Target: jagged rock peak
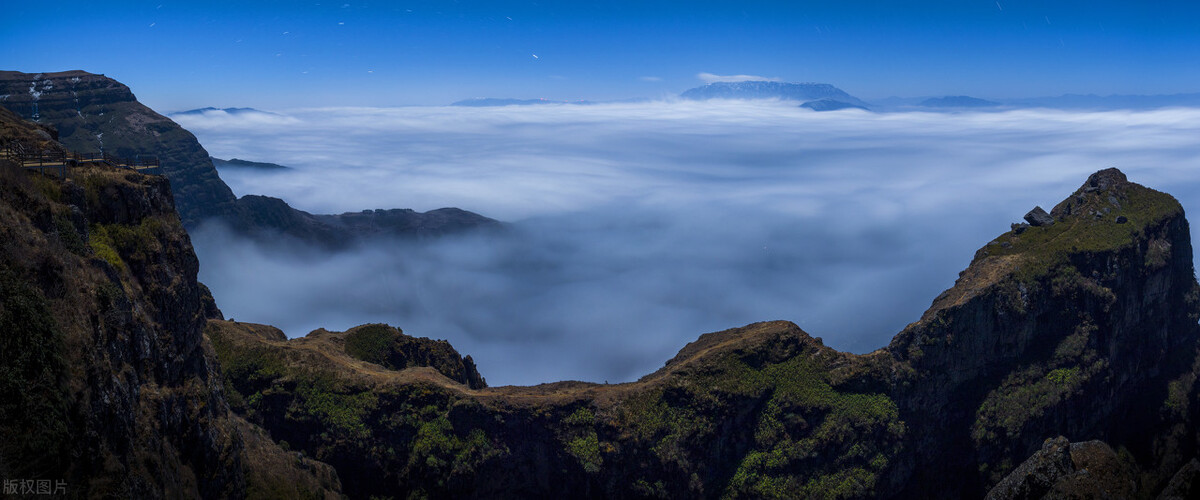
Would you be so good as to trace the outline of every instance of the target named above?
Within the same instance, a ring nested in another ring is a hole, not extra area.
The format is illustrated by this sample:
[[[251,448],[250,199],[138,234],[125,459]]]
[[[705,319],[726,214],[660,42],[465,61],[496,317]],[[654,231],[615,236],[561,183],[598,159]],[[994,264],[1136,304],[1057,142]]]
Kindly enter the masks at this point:
[[[1129,183],[1127,176],[1117,168],[1113,167],[1098,171],[1090,176],[1085,184],[1085,190],[1089,187],[1094,187],[1101,191],[1109,189],[1110,187]]]

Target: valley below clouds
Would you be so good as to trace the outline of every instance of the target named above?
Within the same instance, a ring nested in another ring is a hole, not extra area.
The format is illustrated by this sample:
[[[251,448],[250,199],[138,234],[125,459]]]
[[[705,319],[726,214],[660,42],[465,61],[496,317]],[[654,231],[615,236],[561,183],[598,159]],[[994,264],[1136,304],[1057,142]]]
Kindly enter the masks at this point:
[[[505,230],[424,240],[378,240],[334,254],[288,242],[258,243],[233,237],[220,226],[204,226],[191,235],[202,264],[200,274],[228,318],[276,325],[295,338],[321,327],[339,331],[366,322],[392,323],[411,335],[447,339],[463,354],[471,354],[491,386],[574,380],[624,382],[648,374],[701,334],[765,320],[788,319],[834,348],[859,353],[881,348],[952,283],[977,250],[1038,204],[1048,210],[1099,168],[1119,167],[1134,181],[1175,195],[1192,215],[1200,205],[1200,109],[1087,112],[1036,110],[970,113],[813,112],[785,102],[666,102],[624,104],[475,107],[320,108],[279,111],[279,115],[210,113],[174,117],[216,157],[278,163],[292,170],[227,169],[220,174],[236,193],[276,196],[309,213],[335,213],[380,208],[462,208],[507,222]]]

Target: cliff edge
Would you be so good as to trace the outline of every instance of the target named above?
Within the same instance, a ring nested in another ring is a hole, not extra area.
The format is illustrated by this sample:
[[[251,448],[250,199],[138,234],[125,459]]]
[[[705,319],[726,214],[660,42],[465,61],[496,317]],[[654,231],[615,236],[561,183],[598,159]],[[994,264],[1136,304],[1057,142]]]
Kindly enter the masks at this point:
[[[0,476],[8,480],[62,482],[67,497],[168,498],[300,495],[337,498],[340,485],[333,468],[281,449],[260,430],[228,410],[221,374],[212,347],[201,335],[209,317],[220,317],[206,288],[196,280],[198,263],[176,211],[167,179],[108,167],[73,168],[66,180],[34,173],[0,158]],[[6,137],[47,140],[43,130],[3,110],[0,125]]]

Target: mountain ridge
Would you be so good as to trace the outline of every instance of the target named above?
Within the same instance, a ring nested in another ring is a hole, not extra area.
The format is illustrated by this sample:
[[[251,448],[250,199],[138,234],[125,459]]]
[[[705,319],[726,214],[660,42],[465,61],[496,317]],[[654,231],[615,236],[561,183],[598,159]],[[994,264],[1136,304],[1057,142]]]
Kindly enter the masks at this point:
[[[1191,371],[1198,358],[1200,291],[1191,262],[1190,236],[1181,206],[1172,197],[1129,182],[1119,170],[1098,171],[1051,212],[1055,222],[1037,227],[1016,226],[980,249],[959,280],[887,346],[862,356],[834,351],[790,322],[768,322],[699,336],[657,371],[625,385],[561,382],[529,387],[468,388],[429,369],[367,370],[344,361],[315,368],[281,360],[298,358],[289,340],[265,346],[236,327],[222,325],[220,356],[238,356],[235,343],[287,366],[281,374],[267,377],[278,381],[320,378],[332,365],[345,381],[339,392],[371,396],[377,407],[356,406],[356,419],[370,436],[420,435],[424,422],[437,421],[446,448],[429,448],[418,439],[384,438],[399,457],[371,453],[372,439],[321,427],[342,437],[327,441],[289,434],[315,455],[330,453],[334,442],[345,458],[330,461],[340,473],[362,462],[377,485],[352,480],[351,496],[367,496],[395,490],[430,496],[483,497],[510,494],[597,497],[754,497],[789,496],[939,498],[982,496],[1050,438],[1062,435],[1111,443],[1136,464],[1141,491],[1160,491],[1195,453],[1195,411],[1160,413],[1159,407],[1192,408],[1200,396]],[[309,405],[305,396],[263,379],[231,376],[232,389],[248,399],[266,389],[282,399],[268,407],[249,405],[238,411],[262,415],[262,425],[279,433],[295,427],[281,409]],[[434,395],[418,413],[406,409],[413,391]],[[552,457],[561,470],[531,461],[531,455]],[[323,351],[329,359],[347,358],[335,349]],[[538,477],[530,483],[513,477]]]
[[[206,222],[217,221],[246,235],[262,239],[274,238],[280,234],[330,248],[343,248],[365,237],[386,236],[419,238],[500,225],[495,220],[463,210],[449,209],[425,213],[408,210],[383,210],[379,221],[362,221],[371,216],[339,214],[317,216],[295,209],[281,199],[256,196],[238,198],[221,179],[209,155],[190,132],[140,103],[128,87],[110,78],[81,71],[30,74],[12,71],[0,71],[0,104],[25,119],[38,115],[41,122],[57,128],[60,141],[69,149],[84,152],[100,150],[131,158],[141,155],[155,155],[159,157],[164,175],[171,181],[177,207],[185,228],[194,229]],[[371,230],[364,233],[355,232],[359,227]],[[258,213],[263,209],[271,209],[270,214]],[[341,223],[349,218],[356,223]]]
[[[279,116],[277,113],[259,110],[254,108],[244,107],[240,108],[236,107],[227,108],[206,107],[182,111],[172,112],[167,114],[168,116],[185,115],[201,115],[212,112],[221,112],[232,115],[254,113]]]
[[[866,108],[867,103],[828,83],[799,83],[763,81],[727,82],[715,82],[687,90],[680,94],[681,99],[694,100],[725,99],[774,99],[808,101],[814,101],[822,99],[828,99]]]

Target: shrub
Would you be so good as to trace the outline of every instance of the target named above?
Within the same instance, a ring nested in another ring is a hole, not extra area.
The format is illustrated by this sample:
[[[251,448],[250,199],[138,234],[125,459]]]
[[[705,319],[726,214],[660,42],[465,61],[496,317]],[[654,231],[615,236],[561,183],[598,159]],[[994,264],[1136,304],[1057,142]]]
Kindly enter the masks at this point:
[[[391,346],[399,336],[399,332],[395,329],[386,325],[377,324],[359,327],[345,336],[345,351],[350,357],[377,364],[383,364],[387,361],[391,351]]]

